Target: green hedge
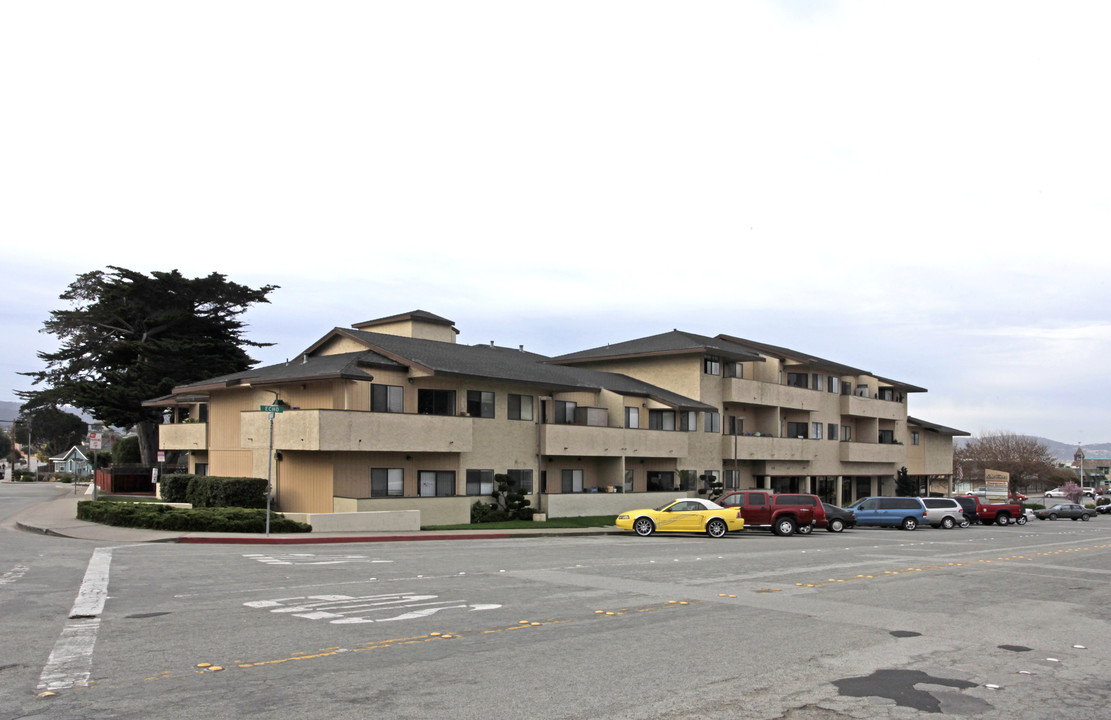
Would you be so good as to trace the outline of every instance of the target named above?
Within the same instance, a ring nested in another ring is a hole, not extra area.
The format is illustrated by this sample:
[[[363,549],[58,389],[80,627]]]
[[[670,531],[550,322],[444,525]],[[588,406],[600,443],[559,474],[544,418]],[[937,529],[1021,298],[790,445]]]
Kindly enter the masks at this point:
[[[266,510],[232,507],[183,509],[161,504],[124,502],[108,500],[78,501],[77,519],[117,526],[171,531],[265,533]],[[285,533],[311,532],[311,525],[291,520],[278,513],[271,513],[270,532]]]
[[[161,498],[167,502],[191,503],[195,508],[214,507],[266,508],[266,500],[267,480],[258,478],[241,478],[179,474],[162,476],[159,483]]]

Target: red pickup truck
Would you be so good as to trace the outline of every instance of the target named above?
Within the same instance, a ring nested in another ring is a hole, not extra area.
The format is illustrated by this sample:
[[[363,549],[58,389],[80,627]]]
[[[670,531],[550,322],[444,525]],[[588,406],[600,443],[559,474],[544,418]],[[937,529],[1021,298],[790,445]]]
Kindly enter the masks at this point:
[[[745,528],[766,528],[781,536],[787,536],[795,533],[808,534],[816,527],[826,527],[828,521],[821,500],[815,495],[791,493],[776,494],[765,490],[746,490],[728,493],[716,502],[725,507],[735,507],[739,509],[744,520]]]
[[[1021,503],[993,503],[989,504],[982,502],[979,496],[957,496],[953,498],[962,505],[965,516],[970,518],[974,514],[981,524],[996,524],[1004,527],[1012,521],[1022,526],[1028,521]]]

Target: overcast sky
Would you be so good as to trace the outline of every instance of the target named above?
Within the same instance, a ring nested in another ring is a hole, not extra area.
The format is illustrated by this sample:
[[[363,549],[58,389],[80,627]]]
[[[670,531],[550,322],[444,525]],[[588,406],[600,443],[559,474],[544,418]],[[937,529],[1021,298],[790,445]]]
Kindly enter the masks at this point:
[[[1111,44],[1107,43],[1111,6],[1104,2],[701,2],[511,1],[391,2],[12,2],[0,3],[0,232],[5,250],[0,304],[5,332],[0,348],[0,400],[30,385],[20,371],[43,369],[35,353],[55,346],[39,329],[77,274],[114,264],[140,271],[179,269],[192,277],[219,271],[240,284],[282,286],[247,316],[252,340],[277,344],[253,355],[268,364],[297,354],[331,329],[419,308],[453,319],[466,343],[491,342],[554,355],[677,329],[710,335],[727,333],[807,352],[929,389],[911,397],[911,415],[974,433],[1011,431],[1082,443],[1111,441],[1111,384],[1107,380],[1111,207]]]

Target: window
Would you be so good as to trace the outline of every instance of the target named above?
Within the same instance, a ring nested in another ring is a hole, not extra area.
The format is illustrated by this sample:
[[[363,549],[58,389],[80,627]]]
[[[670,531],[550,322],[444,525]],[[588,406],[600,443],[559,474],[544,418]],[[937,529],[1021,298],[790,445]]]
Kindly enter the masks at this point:
[[[828,423],[828,431],[827,435],[829,440],[834,441],[838,441],[838,432],[839,426],[835,423]]]
[[[819,440],[822,439],[823,427],[823,423],[819,422],[813,422],[812,425],[813,435],[813,439]]]
[[[830,376],[829,378],[828,391],[835,394],[840,393],[840,377]]]
[[[704,359],[704,373],[711,375],[721,375],[721,359],[714,356],[706,356]]]
[[[577,408],[577,403],[564,401],[555,401],[555,417],[554,422],[557,424],[575,424],[575,412]]]
[[[639,428],[639,409],[634,407],[625,407],[625,427],[627,428],[634,429]]]
[[[735,416],[729,416],[728,435],[743,435],[743,424],[744,420],[743,417]]]
[[[705,432],[716,433],[720,433],[721,431],[720,414],[716,412],[705,412],[704,429]]]
[[[516,491],[525,494],[529,494],[533,493],[533,471],[529,469],[520,470],[510,469],[507,474],[511,480],[515,481],[515,486]]]
[[[741,362],[732,361],[734,362],[729,362],[724,365],[724,376],[730,378],[743,378],[743,366]]]
[[[697,430],[697,412],[693,411],[683,411],[679,412],[680,426],[681,431],[693,432]]]
[[[198,417],[197,415],[198,422],[204,423],[208,421],[208,403],[199,403],[198,406]]]
[[[525,395],[509,394],[507,401],[507,412],[509,419],[531,421],[534,419],[533,410],[533,396]]]
[[[825,387],[825,376],[817,373],[812,374],[811,389],[820,391],[824,391]]]
[[[692,491],[697,489],[697,484],[698,473],[693,470],[681,470],[679,473],[679,491]]]
[[[402,468],[371,468],[371,497],[398,497],[403,496],[403,484],[404,474]]]
[[[633,487],[634,477],[633,470],[627,469],[624,472],[624,492],[629,493],[633,492]]]
[[[808,376],[806,373],[787,372],[787,385],[794,387],[809,388]]]
[[[675,412],[670,410],[649,410],[649,429],[656,430],[675,430]]]
[[[883,388],[879,388],[877,394],[877,398],[882,400],[893,401],[895,398],[894,393],[894,389],[889,387],[885,387]]]
[[[893,430],[879,430],[879,443],[884,444],[893,444],[895,443]]]
[[[851,426],[845,425],[841,425],[841,441],[851,441],[852,439]]]
[[[476,391],[472,391],[467,392],[467,412],[471,417],[494,418],[494,392]]]
[[[455,471],[420,471],[418,475],[418,484],[419,496],[423,497],[444,496],[455,496]]]
[[[494,474],[493,470],[474,470],[468,469],[466,472],[466,494],[470,496],[487,496],[492,494],[494,490]]]
[[[193,475],[206,476],[208,473],[208,463],[195,463]]]
[[[649,471],[647,474],[647,491],[652,492],[671,491],[675,489],[674,473],[670,471]]]
[[[841,386],[841,395],[852,395],[852,382],[844,382]]]
[[[403,390],[402,386],[396,386],[380,384],[371,384],[371,410],[375,412],[382,412],[399,413],[403,412]]]
[[[724,490],[734,490],[739,488],[739,470],[724,470]]]
[[[583,470],[566,470],[562,470],[561,483],[562,481],[561,490],[564,493],[579,493],[583,492]]]
[[[418,394],[418,403],[417,410],[419,414],[451,416],[455,415],[455,390],[419,389]]]
[[[787,421],[787,437],[792,438],[806,438],[808,431],[808,424],[804,422],[795,422]]]

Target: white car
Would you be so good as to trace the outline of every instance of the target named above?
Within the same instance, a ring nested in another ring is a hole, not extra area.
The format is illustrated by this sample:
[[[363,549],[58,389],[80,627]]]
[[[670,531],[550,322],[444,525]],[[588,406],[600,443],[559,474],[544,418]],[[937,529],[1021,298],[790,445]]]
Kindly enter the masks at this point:
[[[1049,498],[1065,498],[1066,496],[1064,492],[1060,488],[1056,488],[1045,492],[1044,497]]]

